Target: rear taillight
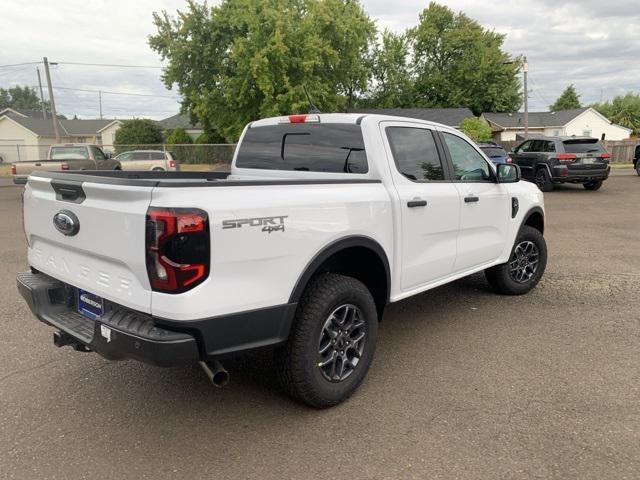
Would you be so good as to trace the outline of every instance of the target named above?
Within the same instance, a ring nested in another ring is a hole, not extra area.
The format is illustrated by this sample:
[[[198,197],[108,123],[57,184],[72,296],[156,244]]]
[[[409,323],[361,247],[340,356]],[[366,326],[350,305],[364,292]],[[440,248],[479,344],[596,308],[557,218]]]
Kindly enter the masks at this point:
[[[63,162],[61,165],[61,170],[70,170],[70,166],[66,163]]]
[[[203,282],[209,274],[210,250],[209,222],[207,213],[199,209],[181,208],[164,208],[150,207],[147,212],[146,221],[146,264],[148,275],[152,290],[167,293],[181,293],[191,289]]]
[[[169,162],[169,168],[175,168],[175,161],[172,159],[170,159]]]
[[[608,153],[602,153],[599,157],[603,159],[610,159],[611,157],[612,156]]]
[[[507,157],[506,159],[506,163],[513,163],[513,159],[511,157]]]
[[[556,159],[562,162],[571,162],[576,160],[577,156],[574,154],[556,154]]]
[[[17,170],[16,165],[11,165],[11,174],[13,175],[17,175]]]

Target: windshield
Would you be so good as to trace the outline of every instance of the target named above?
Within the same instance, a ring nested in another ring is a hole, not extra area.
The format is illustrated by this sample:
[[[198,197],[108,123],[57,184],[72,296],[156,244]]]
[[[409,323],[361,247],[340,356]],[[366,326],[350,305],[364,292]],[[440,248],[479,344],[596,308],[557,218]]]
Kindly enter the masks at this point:
[[[507,155],[505,150],[501,148],[497,147],[481,147],[481,149],[487,156],[491,158],[496,157],[506,157]]]
[[[565,151],[567,153],[590,153],[594,152],[599,153],[606,151],[597,139],[577,139],[573,140],[567,140],[563,142]]]
[[[367,173],[368,167],[360,125],[335,123],[333,124],[282,124],[249,128],[246,132],[238,151],[236,166],[242,168],[340,173]]]
[[[89,159],[88,148],[80,146],[78,147],[51,147],[50,158],[52,160],[70,160],[85,159]]]

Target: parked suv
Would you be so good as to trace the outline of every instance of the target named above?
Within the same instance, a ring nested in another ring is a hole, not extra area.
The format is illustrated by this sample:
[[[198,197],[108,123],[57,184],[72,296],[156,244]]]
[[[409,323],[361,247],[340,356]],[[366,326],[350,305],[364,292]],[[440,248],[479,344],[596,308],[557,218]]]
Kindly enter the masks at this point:
[[[637,145],[635,148],[633,163],[635,169],[638,175],[640,176],[640,145]]]
[[[610,155],[597,139],[585,137],[541,137],[527,140],[520,144],[513,150],[512,159],[520,166],[523,178],[534,181],[543,192],[553,191],[554,184],[563,183],[580,183],[588,190],[598,190],[609,176],[610,168],[609,163]]]

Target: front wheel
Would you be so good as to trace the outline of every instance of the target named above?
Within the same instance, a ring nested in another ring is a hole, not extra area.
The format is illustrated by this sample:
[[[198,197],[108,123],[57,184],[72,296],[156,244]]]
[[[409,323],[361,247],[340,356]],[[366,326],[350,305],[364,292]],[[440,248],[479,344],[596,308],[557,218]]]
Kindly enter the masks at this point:
[[[508,295],[519,295],[527,293],[537,285],[544,273],[547,261],[547,248],[543,235],[535,228],[525,225],[521,229],[517,237],[508,262],[485,270],[485,275],[490,286],[497,293]]]
[[[378,322],[376,306],[371,294],[364,284],[353,278],[331,273],[317,275],[309,284],[299,303],[291,333],[288,342],[276,352],[276,365],[281,386],[294,398],[316,408],[325,408],[333,406],[347,399],[357,388],[365,377],[373,358],[377,334]]]
[[[583,184],[583,187],[587,190],[591,191],[595,191],[601,188],[603,181],[601,180],[597,180],[599,181],[594,181]]]

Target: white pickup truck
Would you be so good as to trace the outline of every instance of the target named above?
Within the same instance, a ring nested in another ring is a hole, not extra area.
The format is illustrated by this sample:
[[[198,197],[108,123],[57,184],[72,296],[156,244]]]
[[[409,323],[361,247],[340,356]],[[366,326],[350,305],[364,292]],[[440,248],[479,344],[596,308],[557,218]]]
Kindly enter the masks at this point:
[[[24,220],[30,271],[18,275],[18,288],[37,318],[56,329],[53,342],[83,351],[94,351],[110,359],[131,358],[166,367],[199,362],[216,385],[228,379],[219,359],[260,348],[273,347],[279,376],[285,389],[296,398],[316,408],[332,406],[347,398],[365,377],[374,356],[377,329],[386,305],[482,270],[492,290],[505,294],[525,294],[538,283],[546,267],[543,196],[534,184],[520,181],[518,166],[508,164],[493,165],[472,142],[454,128],[418,120],[377,115],[321,114],[288,116],[254,121],[245,128],[234,157],[230,176],[195,172],[39,172],[29,177],[24,194]]]

